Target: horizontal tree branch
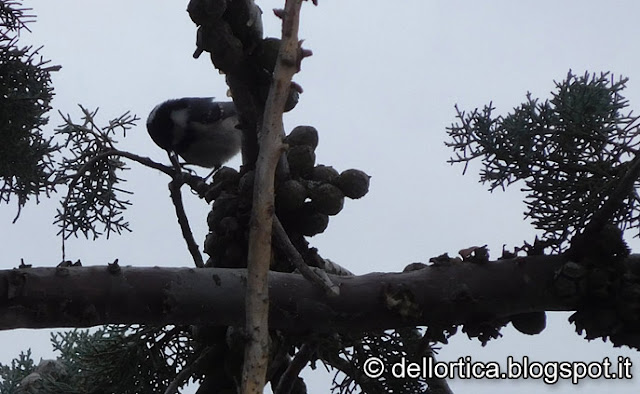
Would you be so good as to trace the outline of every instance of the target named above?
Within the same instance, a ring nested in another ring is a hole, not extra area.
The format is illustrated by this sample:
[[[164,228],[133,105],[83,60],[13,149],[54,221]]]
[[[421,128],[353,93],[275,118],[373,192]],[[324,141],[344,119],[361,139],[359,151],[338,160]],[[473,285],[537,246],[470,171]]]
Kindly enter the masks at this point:
[[[271,297],[270,327],[292,332],[348,330],[369,330],[407,326],[460,324],[490,317],[504,317],[526,312],[574,310],[578,301],[557,296],[553,287],[554,277],[564,261],[561,256],[531,256],[478,264],[465,262],[448,265],[432,265],[420,270],[403,273],[373,273],[354,277],[329,276],[340,289],[340,296],[327,296],[324,291],[298,274],[269,272],[269,285]],[[72,327],[87,327],[112,323],[161,325],[174,324],[205,324],[243,326],[245,318],[245,304],[246,270],[240,269],[206,268],[202,269],[182,268],[92,266],[88,267],[28,268],[0,271],[0,329]],[[413,303],[413,313],[407,314],[394,307],[398,299]],[[640,272],[640,255],[632,255],[626,261],[635,273]]]

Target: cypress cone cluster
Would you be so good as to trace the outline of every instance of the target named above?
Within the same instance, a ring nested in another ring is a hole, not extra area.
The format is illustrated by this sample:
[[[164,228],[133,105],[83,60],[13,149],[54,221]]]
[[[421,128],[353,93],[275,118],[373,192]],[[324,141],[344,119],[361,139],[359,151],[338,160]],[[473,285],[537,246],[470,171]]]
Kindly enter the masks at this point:
[[[356,199],[363,197],[368,192],[370,176],[362,171],[355,169],[346,170],[340,173],[330,166],[316,164],[315,150],[318,145],[318,134],[316,128],[309,126],[297,126],[283,141],[289,146],[286,155],[290,176],[276,176],[275,203],[276,214],[292,240],[308,237],[324,232],[328,225],[330,216],[336,215],[343,209],[345,197]],[[255,172],[252,170],[241,173],[225,166],[215,174],[206,197],[214,201],[207,219],[209,231],[205,240],[204,251],[210,256],[206,266],[237,268],[245,267]],[[292,267],[277,267],[282,271]]]

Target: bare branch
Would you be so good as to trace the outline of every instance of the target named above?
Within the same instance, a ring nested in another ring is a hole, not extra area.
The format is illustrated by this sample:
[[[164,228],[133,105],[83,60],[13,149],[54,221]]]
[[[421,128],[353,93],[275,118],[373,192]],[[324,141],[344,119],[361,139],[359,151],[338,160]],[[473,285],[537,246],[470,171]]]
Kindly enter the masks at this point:
[[[438,265],[404,273],[375,273],[352,277],[330,276],[342,291],[338,297],[329,297],[299,274],[269,272],[269,286],[271,291],[270,324],[272,328],[292,332],[333,332],[344,329],[361,330],[428,325],[459,324],[484,316],[507,316],[534,311],[574,310],[580,299],[563,297],[553,290],[554,279],[564,262],[563,257],[542,255],[476,264],[464,262],[445,266]],[[242,326],[245,320],[246,269],[196,268],[121,267],[117,270],[110,270],[105,266],[85,267],[27,268],[0,271],[0,329],[60,327],[87,327],[111,323],[164,325],[203,324],[227,326]],[[385,289],[400,288],[412,294],[419,313],[403,316],[390,308],[384,297]],[[625,264],[634,274],[640,274],[640,255],[631,255]],[[442,287],[442,282],[456,285]]]
[[[178,373],[176,377],[167,388],[163,394],[172,394],[179,393],[179,387],[187,380],[191,377],[193,373],[207,358],[212,352],[211,348],[205,348],[201,353],[193,362],[186,366]]]
[[[309,362],[314,352],[313,346],[304,343],[289,364],[286,370],[281,377],[274,392],[277,394],[289,394],[297,377],[298,377],[300,373]]]
[[[269,313],[268,274],[271,261],[271,247],[274,206],[274,187],[276,167],[283,151],[283,141],[284,133],[282,117],[288,96],[292,77],[299,69],[300,55],[298,37],[299,16],[302,0],[286,0],[282,31],[282,41],[266,104],[260,132],[259,151],[256,167],[256,172],[248,249],[248,269],[246,305],[246,326],[248,337],[244,358],[241,393],[263,393],[268,364],[269,346],[269,330],[268,325]]]
[[[178,222],[180,226],[183,237],[187,243],[187,247],[195,263],[196,267],[200,268],[204,267],[203,259],[192,233],[182,200],[181,189],[183,182],[180,172],[169,184],[170,195],[174,206]]]
[[[280,249],[285,253],[296,268],[304,277],[324,290],[327,295],[339,295],[339,288],[333,284],[327,282],[306,264],[299,252],[291,242],[282,225],[277,217],[274,217],[273,223],[274,239]]]

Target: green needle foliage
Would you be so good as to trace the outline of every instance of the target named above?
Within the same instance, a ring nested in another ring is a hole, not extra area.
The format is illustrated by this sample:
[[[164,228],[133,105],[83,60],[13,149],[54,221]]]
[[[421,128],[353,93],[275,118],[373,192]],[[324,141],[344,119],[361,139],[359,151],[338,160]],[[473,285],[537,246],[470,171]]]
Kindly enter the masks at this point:
[[[62,202],[62,208],[58,210],[55,222],[61,228],[60,233],[64,239],[81,232],[85,237],[95,239],[104,232],[108,236],[114,231],[119,234],[124,230],[129,231],[129,223],[124,220],[123,213],[130,204],[124,197],[132,193],[120,186],[125,180],[119,175],[127,168],[116,152],[114,136],[119,132],[126,136],[126,131],[134,127],[138,118],[128,112],[112,120],[105,127],[97,126],[95,118],[98,110],[90,111],[80,105],[83,115],[81,123],[74,122],[69,115],[60,114],[66,123],[57,129],[56,135],[64,139],[65,157],[57,170],[57,178],[60,183],[68,184],[68,191],[66,197]],[[98,225],[102,225],[105,230],[99,230]]]
[[[44,67],[49,62],[38,58],[38,50],[31,47],[17,47],[20,30],[28,30],[26,24],[34,20],[34,16],[27,13],[29,9],[21,7],[21,1],[1,1],[0,6],[0,140],[0,202],[9,202],[12,197],[17,197],[18,214],[30,197],[35,196],[37,202],[41,192],[48,197],[56,185],[68,185],[68,191],[56,218],[63,240],[80,232],[88,238],[130,229],[122,215],[129,203],[122,195],[131,194],[120,186],[123,180],[119,175],[126,167],[117,154],[107,154],[116,150],[114,137],[118,131],[126,132],[140,119],[128,113],[110,121],[106,127],[97,126],[94,119],[97,111],[89,111],[81,106],[84,115],[81,123],[76,123],[68,116],[61,115],[65,122],[52,137],[44,138],[43,129],[49,120],[45,115],[51,108],[50,103],[52,99],[51,72],[59,70],[60,66]],[[63,143],[53,143],[54,137]],[[60,158],[54,158],[54,154],[62,154]]]
[[[373,394],[382,393],[424,393],[428,385],[428,379],[424,376],[400,377],[394,376],[390,366],[401,362],[404,357],[406,363],[420,363],[423,357],[429,357],[432,352],[431,348],[422,343],[422,335],[418,330],[411,328],[371,332],[360,335],[341,335],[338,341],[329,341],[320,347],[319,353],[322,359],[333,368],[342,372],[343,376],[336,375],[333,382],[332,393],[347,394],[362,392]],[[381,360],[385,367],[383,373],[377,378],[369,378],[363,373],[367,368],[365,363],[373,357]]]
[[[5,1],[0,4],[0,140],[0,202],[9,202],[12,197],[17,197],[18,205],[18,214],[31,195],[37,197],[42,193],[48,194],[54,187],[53,177],[54,167],[52,155],[59,148],[42,135],[42,128],[49,121],[44,115],[49,110],[53,94],[51,83],[51,71],[57,71],[59,67],[44,67],[48,62],[38,56],[38,49],[17,46],[20,29],[27,29],[26,25],[33,17],[24,13],[29,10],[20,7],[20,2]]]
[[[492,104],[468,113],[456,108],[458,121],[446,130],[453,141],[445,143],[454,149],[456,156],[450,159],[450,163],[465,163],[465,170],[472,159],[481,158],[480,182],[489,184],[490,190],[500,187],[504,188],[518,181],[523,181],[527,208],[525,214],[559,250],[566,246],[566,241],[587,224],[593,215],[614,192],[620,180],[624,176],[637,152],[639,128],[638,117],[622,112],[629,104],[621,94],[627,82],[626,78],[614,79],[610,73],[574,75],[570,70],[565,80],[556,84],[556,92],[552,92],[552,98],[543,102],[527,94],[527,100],[506,116],[494,116]],[[610,219],[623,227],[638,227],[639,211],[639,200],[634,186],[620,199],[624,201]]]
[[[29,349],[25,352],[21,352],[17,358],[11,361],[11,365],[4,365],[0,364],[0,394],[4,394],[15,393],[19,386],[20,381],[28,375],[35,369],[35,365],[31,355],[31,350]]]
[[[52,334],[51,340],[54,350],[60,355],[55,361],[59,366],[55,372],[35,366],[30,352],[20,354],[19,358],[14,359],[10,366],[0,364],[0,394],[22,392],[30,392],[55,394],[162,393],[176,377],[179,371],[187,365],[194,355],[193,344],[189,336],[188,328],[174,326],[157,328],[141,326],[112,325],[102,327],[92,332],[88,330],[76,330]],[[40,373],[35,379],[26,377],[33,372]],[[177,386],[182,387],[187,383],[186,379]]]

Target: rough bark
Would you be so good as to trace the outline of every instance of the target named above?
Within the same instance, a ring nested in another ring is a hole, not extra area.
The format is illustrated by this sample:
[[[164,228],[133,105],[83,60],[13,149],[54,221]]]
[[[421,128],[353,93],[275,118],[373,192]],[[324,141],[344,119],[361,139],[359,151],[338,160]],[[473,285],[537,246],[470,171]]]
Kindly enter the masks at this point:
[[[340,288],[340,295],[331,297],[299,274],[269,272],[270,312],[269,326],[285,331],[302,333],[312,331],[329,332],[337,330],[368,330],[407,326],[460,324],[489,317],[503,317],[534,311],[567,311],[575,309],[580,300],[560,297],[554,290],[553,284],[563,260],[562,256],[534,256],[488,262],[483,264],[461,263],[443,266],[429,266],[420,270],[403,273],[375,273],[351,277],[329,276]],[[246,271],[241,269],[130,267],[96,267],[28,268],[0,271],[0,329],[71,327],[87,327],[111,323],[164,325],[169,324],[211,324],[242,326],[245,322]],[[389,303],[389,295],[401,295],[415,306],[411,314],[402,314]],[[640,255],[632,255],[625,262],[634,274],[640,274]]]

